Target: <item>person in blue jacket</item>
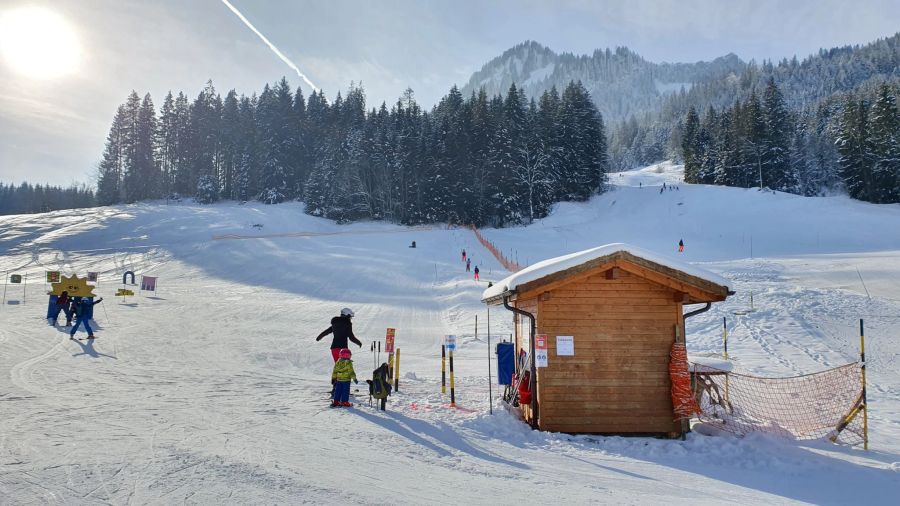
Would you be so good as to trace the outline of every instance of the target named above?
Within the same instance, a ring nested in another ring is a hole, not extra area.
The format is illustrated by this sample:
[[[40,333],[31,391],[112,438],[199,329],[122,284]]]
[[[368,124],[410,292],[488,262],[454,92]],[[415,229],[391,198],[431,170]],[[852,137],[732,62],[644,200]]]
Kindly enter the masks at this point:
[[[70,339],[74,339],[74,335],[81,324],[83,323],[88,334],[88,339],[94,339],[95,337],[89,323],[89,319],[87,315],[89,308],[103,301],[102,297],[94,302],[89,298],[73,299],[73,307],[76,319],[76,322],[70,333]]]

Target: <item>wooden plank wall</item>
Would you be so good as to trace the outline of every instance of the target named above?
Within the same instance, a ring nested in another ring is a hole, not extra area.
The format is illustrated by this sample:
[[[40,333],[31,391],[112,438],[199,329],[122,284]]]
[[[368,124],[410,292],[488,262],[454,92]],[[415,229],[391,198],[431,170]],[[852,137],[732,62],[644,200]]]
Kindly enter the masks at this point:
[[[541,430],[596,433],[680,433],[680,425],[674,422],[668,371],[669,354],[674,338],[674,325],[680,322],[681,303],[677,301],[673,290],[620,270],[615,280],[601,274],[553,290],[539,302],[538,333],[549,335],[549,367],[538,369],[539,421]],[[556,335],[574,335],[575,356],[556,356]]]

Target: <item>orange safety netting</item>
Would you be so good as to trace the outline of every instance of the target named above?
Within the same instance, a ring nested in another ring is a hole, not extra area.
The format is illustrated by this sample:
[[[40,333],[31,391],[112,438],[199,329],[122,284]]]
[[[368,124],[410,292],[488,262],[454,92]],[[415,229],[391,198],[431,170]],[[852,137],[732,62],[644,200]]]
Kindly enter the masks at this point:
[[[507,259],[505,255],[491,242],[482,236],[479,230],[473,225],[469,226],[481,244],[492,253],[492,254],[508,272],[516,272],[522,269],[521,267],[517,262]]]
[[[670,353],[669,374],[670,374],[672,398],[676,420],[686,419],[691,417],[695,414],[700,412],[700,408],[695,398],[691,385],[691,377],[689,372],[686,348],[684,344],[675,342],[672,346]]]
[[[700,406],[700,420],[722,430],[742,435],[754,432],[774,433],[797,439],[815,439],[826,438],[848,444],[860,444],[865,440],[860,412],[863,402],[860,364],[853,363],[832,369],[802,376],[778,378],[763,378],[719,370],[708,366],[694,366],[694,394]]]

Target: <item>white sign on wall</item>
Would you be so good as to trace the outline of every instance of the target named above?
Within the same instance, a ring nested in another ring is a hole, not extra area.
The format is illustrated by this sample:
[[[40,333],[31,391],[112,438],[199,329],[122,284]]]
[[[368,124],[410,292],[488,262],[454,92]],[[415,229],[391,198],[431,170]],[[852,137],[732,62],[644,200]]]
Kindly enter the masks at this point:
[[[541,334],[535,335],[535,367],[548,367],[548,340],[547,335]]]
[[[575,356],[574,347],[574,336],[556,336],[557,356]]]

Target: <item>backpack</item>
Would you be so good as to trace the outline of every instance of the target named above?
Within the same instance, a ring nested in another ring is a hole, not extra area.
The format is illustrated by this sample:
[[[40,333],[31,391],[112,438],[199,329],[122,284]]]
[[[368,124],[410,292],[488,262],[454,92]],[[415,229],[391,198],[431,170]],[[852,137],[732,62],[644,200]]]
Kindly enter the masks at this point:
[[[373,371],[373,376],[372,380],[366,380],[369,385],[369,393],[376,399],[386,399],[391,394],[392,386],[389,377],[389,366],[385,363]]]

